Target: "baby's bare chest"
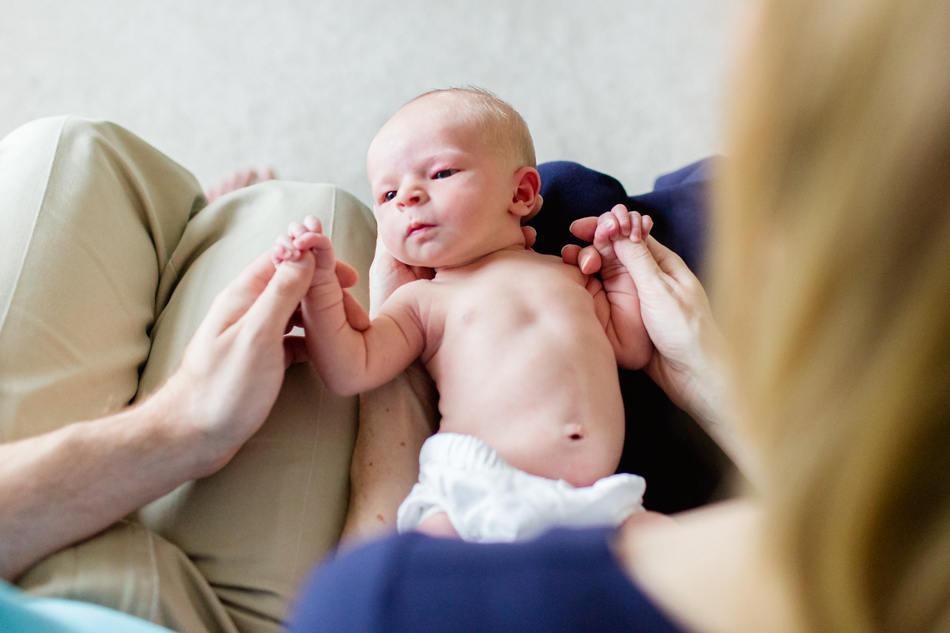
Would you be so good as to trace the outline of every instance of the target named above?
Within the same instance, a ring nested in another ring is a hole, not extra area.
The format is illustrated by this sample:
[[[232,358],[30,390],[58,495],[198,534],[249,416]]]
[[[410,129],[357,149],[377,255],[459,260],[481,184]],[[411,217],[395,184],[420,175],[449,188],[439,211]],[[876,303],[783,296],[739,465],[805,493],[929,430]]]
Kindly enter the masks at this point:
[[[477,269],[463,275],[457,275],[442,283],[433,284],[426,326],[427,348],[433,353],[461,348],[469,351],[512,348],[536,344],[544,339],[564,341],[597,324],[592,299],[585,286],[586,278],[575,268],[556,261],[505,262]]]

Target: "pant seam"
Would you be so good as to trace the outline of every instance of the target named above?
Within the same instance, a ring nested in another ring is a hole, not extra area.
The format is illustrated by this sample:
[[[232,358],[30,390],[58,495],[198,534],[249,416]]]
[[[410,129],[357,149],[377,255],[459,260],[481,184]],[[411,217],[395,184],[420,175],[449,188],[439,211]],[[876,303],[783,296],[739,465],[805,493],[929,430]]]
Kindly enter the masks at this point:
[[[151,599],[149,607],[148,619],[152,622],[158,622],[159,588],[160,581],[159,577],[157,557],[155,551],[154,536],[151,531],[143,527],[147,537],[149,556],[151,567],[151,576],[152,584]]]
[[[14,283],[7,302],[0,317],[0,332],[2,332],[15,296],[18,290],[25,262],[36,234],[36,227],[47,198],[52,172],[57,159],[65,125],[70,117],[63,117],[57,136],[56,145],[53,151],[53,156],[50,160],[42,196],[33,219],[28,241],[23,251],[17,270]]]

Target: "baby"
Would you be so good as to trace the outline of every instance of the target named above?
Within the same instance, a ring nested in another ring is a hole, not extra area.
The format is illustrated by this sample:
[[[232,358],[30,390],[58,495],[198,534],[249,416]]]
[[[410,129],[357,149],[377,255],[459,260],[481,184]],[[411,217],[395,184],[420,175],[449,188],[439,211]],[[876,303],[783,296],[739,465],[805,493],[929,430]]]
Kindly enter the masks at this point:
[[[421,449],[419,481],[400,507],[396,524],[400,531],[415,529],[437,534],[454,533],[471,542],[528,540],[552,525],[617,525],[642,508],[643,478],[615,473],[624,442],[625,420],[616,367],[643,368],[652,354],[652,345],[641,320],[636,289],[616,258],[605,257],[603,283],[556,258],[527,250],[521,222],[541,206],[532,139],[520,114],[491,94],[470,88],[430,92],[406,104],[384,125],[370,145],[367,162],[379,232],[386,249],[403,264],[434,269],[434,277],[401,285],[382,305],[368,327],[366,314],[355,314],[337,279],[332,245],[312,216],[291,230],[292,246],[284,236],[273,251],[277,263],[311,249],[318,261],[311,287],[301,306],[309,353],[324,382],[337,394],[355,394],[387,383],[420,357],[439,391],[440,429]],[[650,226],[633,227],[625,210],[597,231],[599,244]]]

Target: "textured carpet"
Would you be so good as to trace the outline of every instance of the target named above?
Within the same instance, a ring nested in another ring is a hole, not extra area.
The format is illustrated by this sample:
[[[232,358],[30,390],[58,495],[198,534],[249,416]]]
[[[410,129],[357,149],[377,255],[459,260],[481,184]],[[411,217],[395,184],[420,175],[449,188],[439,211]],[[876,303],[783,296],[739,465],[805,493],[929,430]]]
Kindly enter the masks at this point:
[[[522,113],[532,131],[540,160],[572,159],[617,176],[632,193],[647,189],[657,174],[719,150],[724,89],[737,0],[480,0],[476,2],[420,0],[155,0],[0,0],[0,136],[32,118],[63,113],[114,120],[139,134],[189,168],[207,185],[243,165],[271,164],[284,179],[333,182],[368,200],[364,154],[376,130],[406,100],[432,88],[472,84],[493,90]]]

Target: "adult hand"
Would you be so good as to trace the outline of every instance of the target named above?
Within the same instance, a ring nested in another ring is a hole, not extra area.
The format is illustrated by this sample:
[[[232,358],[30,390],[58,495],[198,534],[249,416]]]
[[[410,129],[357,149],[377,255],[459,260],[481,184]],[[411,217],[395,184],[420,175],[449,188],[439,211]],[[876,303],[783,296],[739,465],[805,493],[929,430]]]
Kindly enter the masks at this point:
[[[201,439],[196,469],[207,475],[223,466],[261,425],[275,402],[283,380],[285,368],[294,352],[285,349],[284,334],[313,276],[314,258],[308,251],[297,260],[275,267],[269,254],[261,255],[217,296],[184,353],[180,368],[153,397],[157,404],[170,409],[170,419],[180,419],[185,431],[195,431]]]
[[[102,418],[70,424],[47,433],[0,446],[0,578],[12,579],[46,555],[92,535],[185,482],[217,471],[262,424],[275,401],[282,382],[287,358],[283,341],[285,328],[310,283],[315,263],[308,252],[299,262],[273,267],[268,254],[257,259],[218,295],[187,348],[179,368],[160,389],[142,403]]]
[[[729,401],[727,368],[723,361],[724,343],[711,313],[707,296],[701,284],[680,257],[650,236],[641,240],[641,232],[631,231],[629,236],[613,242],[614,251],[636,284],[643,323],[656,350],[644,369],[676,405],[690,413],[748,475],[754,469],[748,458],[749,454],[731,427],[733,417]],[[602,257],[594,247],[567,246],[562,253],[563,261],[579,266],[587,275],[598,271]],[[592,241],[599,223],[618,221],[612,211],[598,218],[584,218],[573,223],[570,231],[580,239]],[[642,221],[640,214],[634,212],[629,214],[631,225]]]
[[[403,285],[419,279],[433,279],[434,271],[430,268],[407,265],[395,259],[387,249],[380,235],[377,234],[375,255],[369,271],[370,317],[375,319],[380,308],[387,298],[398,288]]]
[[[322,233],[322,222],[314,216],[307,216],[303,222],[290,222],[287,233],[278,236],[271,251],[271,260],[275,267],[287,259],[297,259],[307,247],[306,242],[313,238],[314,233]],[[336,260],[334,265],[336,277],[343,291],[343,307],[348,322],[355,330],[364,331],[369,327],[369,318],[359,303],[346,289],[355,286],[358,281],[358,273],[355,268],[340,260]],[[304,337],[289,336],[284,340],[288,353],[287,364],[310,360]],[[299,305],[286,329],[287,333],[294,327],[304,328],[301,309]],[[318,252],[312,251],[316,258]]]

